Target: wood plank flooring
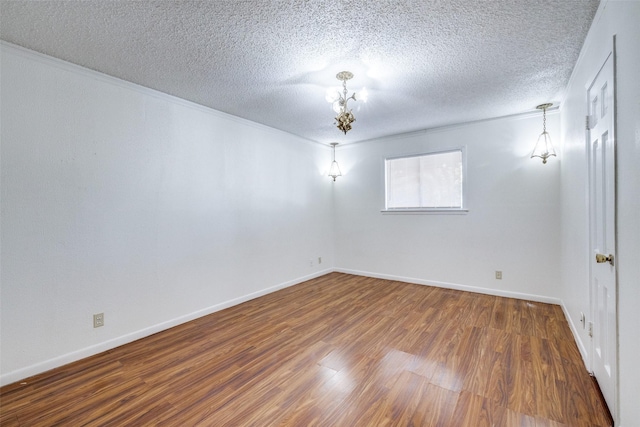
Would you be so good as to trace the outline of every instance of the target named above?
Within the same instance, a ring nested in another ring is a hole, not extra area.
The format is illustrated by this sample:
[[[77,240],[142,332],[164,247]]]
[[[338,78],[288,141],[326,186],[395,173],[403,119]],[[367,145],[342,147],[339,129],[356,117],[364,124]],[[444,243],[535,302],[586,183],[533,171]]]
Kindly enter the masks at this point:
[[[92,357],[0,389],[0,419],[3,426],[393,426],[517,426],[590,427],[610,425],[559,306],[342,274],[333,273],[210,315]]]

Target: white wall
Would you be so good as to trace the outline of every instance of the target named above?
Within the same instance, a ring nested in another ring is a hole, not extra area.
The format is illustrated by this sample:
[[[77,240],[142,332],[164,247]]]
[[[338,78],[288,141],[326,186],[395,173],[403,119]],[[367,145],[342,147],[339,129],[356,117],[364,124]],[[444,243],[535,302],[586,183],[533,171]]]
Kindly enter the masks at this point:
[[[589,284],[588,267],[591,257],[588,251],[587,181],[587,168],[584,120],[586,113],[586,85],[591,81],[611,50],[613,36],[616,35],[616,96],[617,119],[616,130],[617,160],[617,239],[619,358],[619,414],[615,415],[617,425],[629,427],[638,425],[640,418],[640,369],[638,365],[640,358],[640,277],[640,111],[640,84],[638,78],[640,74],[640,1],[606,1],[601,4],[566,92],[562,108],[563,157],[561,178],[562,218],[562,296],[572,323],[579,324],[579,312],[589,313]],[[578,339],[586,347],[590,344],[586,332],[578,328]]]
[[[337,267],[344,271],[381,277],[400,278],[419,283],[429,283],[496,294],[558,302],[560,277],[559,248],[559,174],[561,158],[551,158],[546,165],[529,157],[542,128],[542,113],[535,113],[386,138],[339,148],[336,155],[344,175],[335,190],[336,251]],[[384,203],[384,158],[453,148],[466,145],[469,213],[465,214],[381,214]],[[558,110],[547,113],[547,124],[550,135],[560,138]],[[503,280],[495,280],[495,270],[503,270]]]
[[[5,384],[123,343],[282,286],[289,285],[333,267],[332,215],[332,181],[325,175],[331,155],[327,147],[5,44],[1,45],[1,212],[2,216],[1,243],[1,382]],[[92,328],[92,314],[104,311],[106,326],[96,329]]]

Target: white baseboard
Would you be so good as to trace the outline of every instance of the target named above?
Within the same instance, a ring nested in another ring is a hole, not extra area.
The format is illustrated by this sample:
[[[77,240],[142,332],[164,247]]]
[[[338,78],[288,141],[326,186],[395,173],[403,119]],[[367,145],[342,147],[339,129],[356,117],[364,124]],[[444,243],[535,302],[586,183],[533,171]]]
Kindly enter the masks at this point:
[[[586,365],[586,350],[564,305],[560,299],[538,295],[471,286],[467,285],[436,281],[386,274],[339,268],[333,269],[329,268],[252,293],[217,304],[116,338],[13,371],[0,375],[0,386],[13,383],[21,380],[102,352],[134,341],[181,324],[259,297],[335,271],[342,273],[437,287],[512,298],[560,305],[568,321],[576,342]]]
[[[256,298],[303,282],[333,272],[330,268],[312,274],[281,283],[271,287],[217,304],[152,326],[84,348],[41,362],[0,375],[0,387],[47,371],[97,354],[134,341],[187,322]]]
[[[583,362],[587,370],[590,371],[588,355],[586,347],[583,342],[574,323],[572,318],[569,314],[568,310],[563,302],[561,305],[564,314],[574,338],[583,360]]]
[[[466,285],[444,282],[407,277],[378,273],[347,269],[337,268],[333,271],[350,274],[404,282],[450,289],[490,295],[506,297],[552,304],[562,305],[562,300],[556,298],[539,295],[508,291]]]

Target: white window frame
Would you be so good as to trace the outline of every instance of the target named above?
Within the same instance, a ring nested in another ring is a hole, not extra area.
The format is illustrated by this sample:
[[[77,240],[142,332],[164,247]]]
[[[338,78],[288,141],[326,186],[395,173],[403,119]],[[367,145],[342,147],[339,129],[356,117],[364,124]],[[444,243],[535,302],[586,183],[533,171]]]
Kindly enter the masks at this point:
[[[384,158],[382,163],[383,173],[383,184],[384,189],[383,196],[383,204],[384,208],[380,211],[384,214],[465,214],[469,211],[467,203],[467,181],[468,183],[466,146],[457,147],[443,150],[437,150],[405,155]],[[456,152],[457,151],[461,152],[462,156],[462,206],[459,208],[453,208],[449,207],[445,208],[430,207],[420,208],[389,208],[387,205],[387,161],[391,160],[418,157]]]

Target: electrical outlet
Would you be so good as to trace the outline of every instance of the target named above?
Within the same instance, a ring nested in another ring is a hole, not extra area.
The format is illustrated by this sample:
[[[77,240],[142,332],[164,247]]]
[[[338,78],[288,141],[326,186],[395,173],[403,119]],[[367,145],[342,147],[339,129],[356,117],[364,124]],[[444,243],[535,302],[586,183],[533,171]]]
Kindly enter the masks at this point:
[[[93,314],[93,327],[96,328],[104,326],[104,313]]]
[[[502,278],[502,271],[495,271],[495,277],[497,280],[501,280]]]
[[[322,262],[322,257],[318,257],[318,264],[321,264]]]

